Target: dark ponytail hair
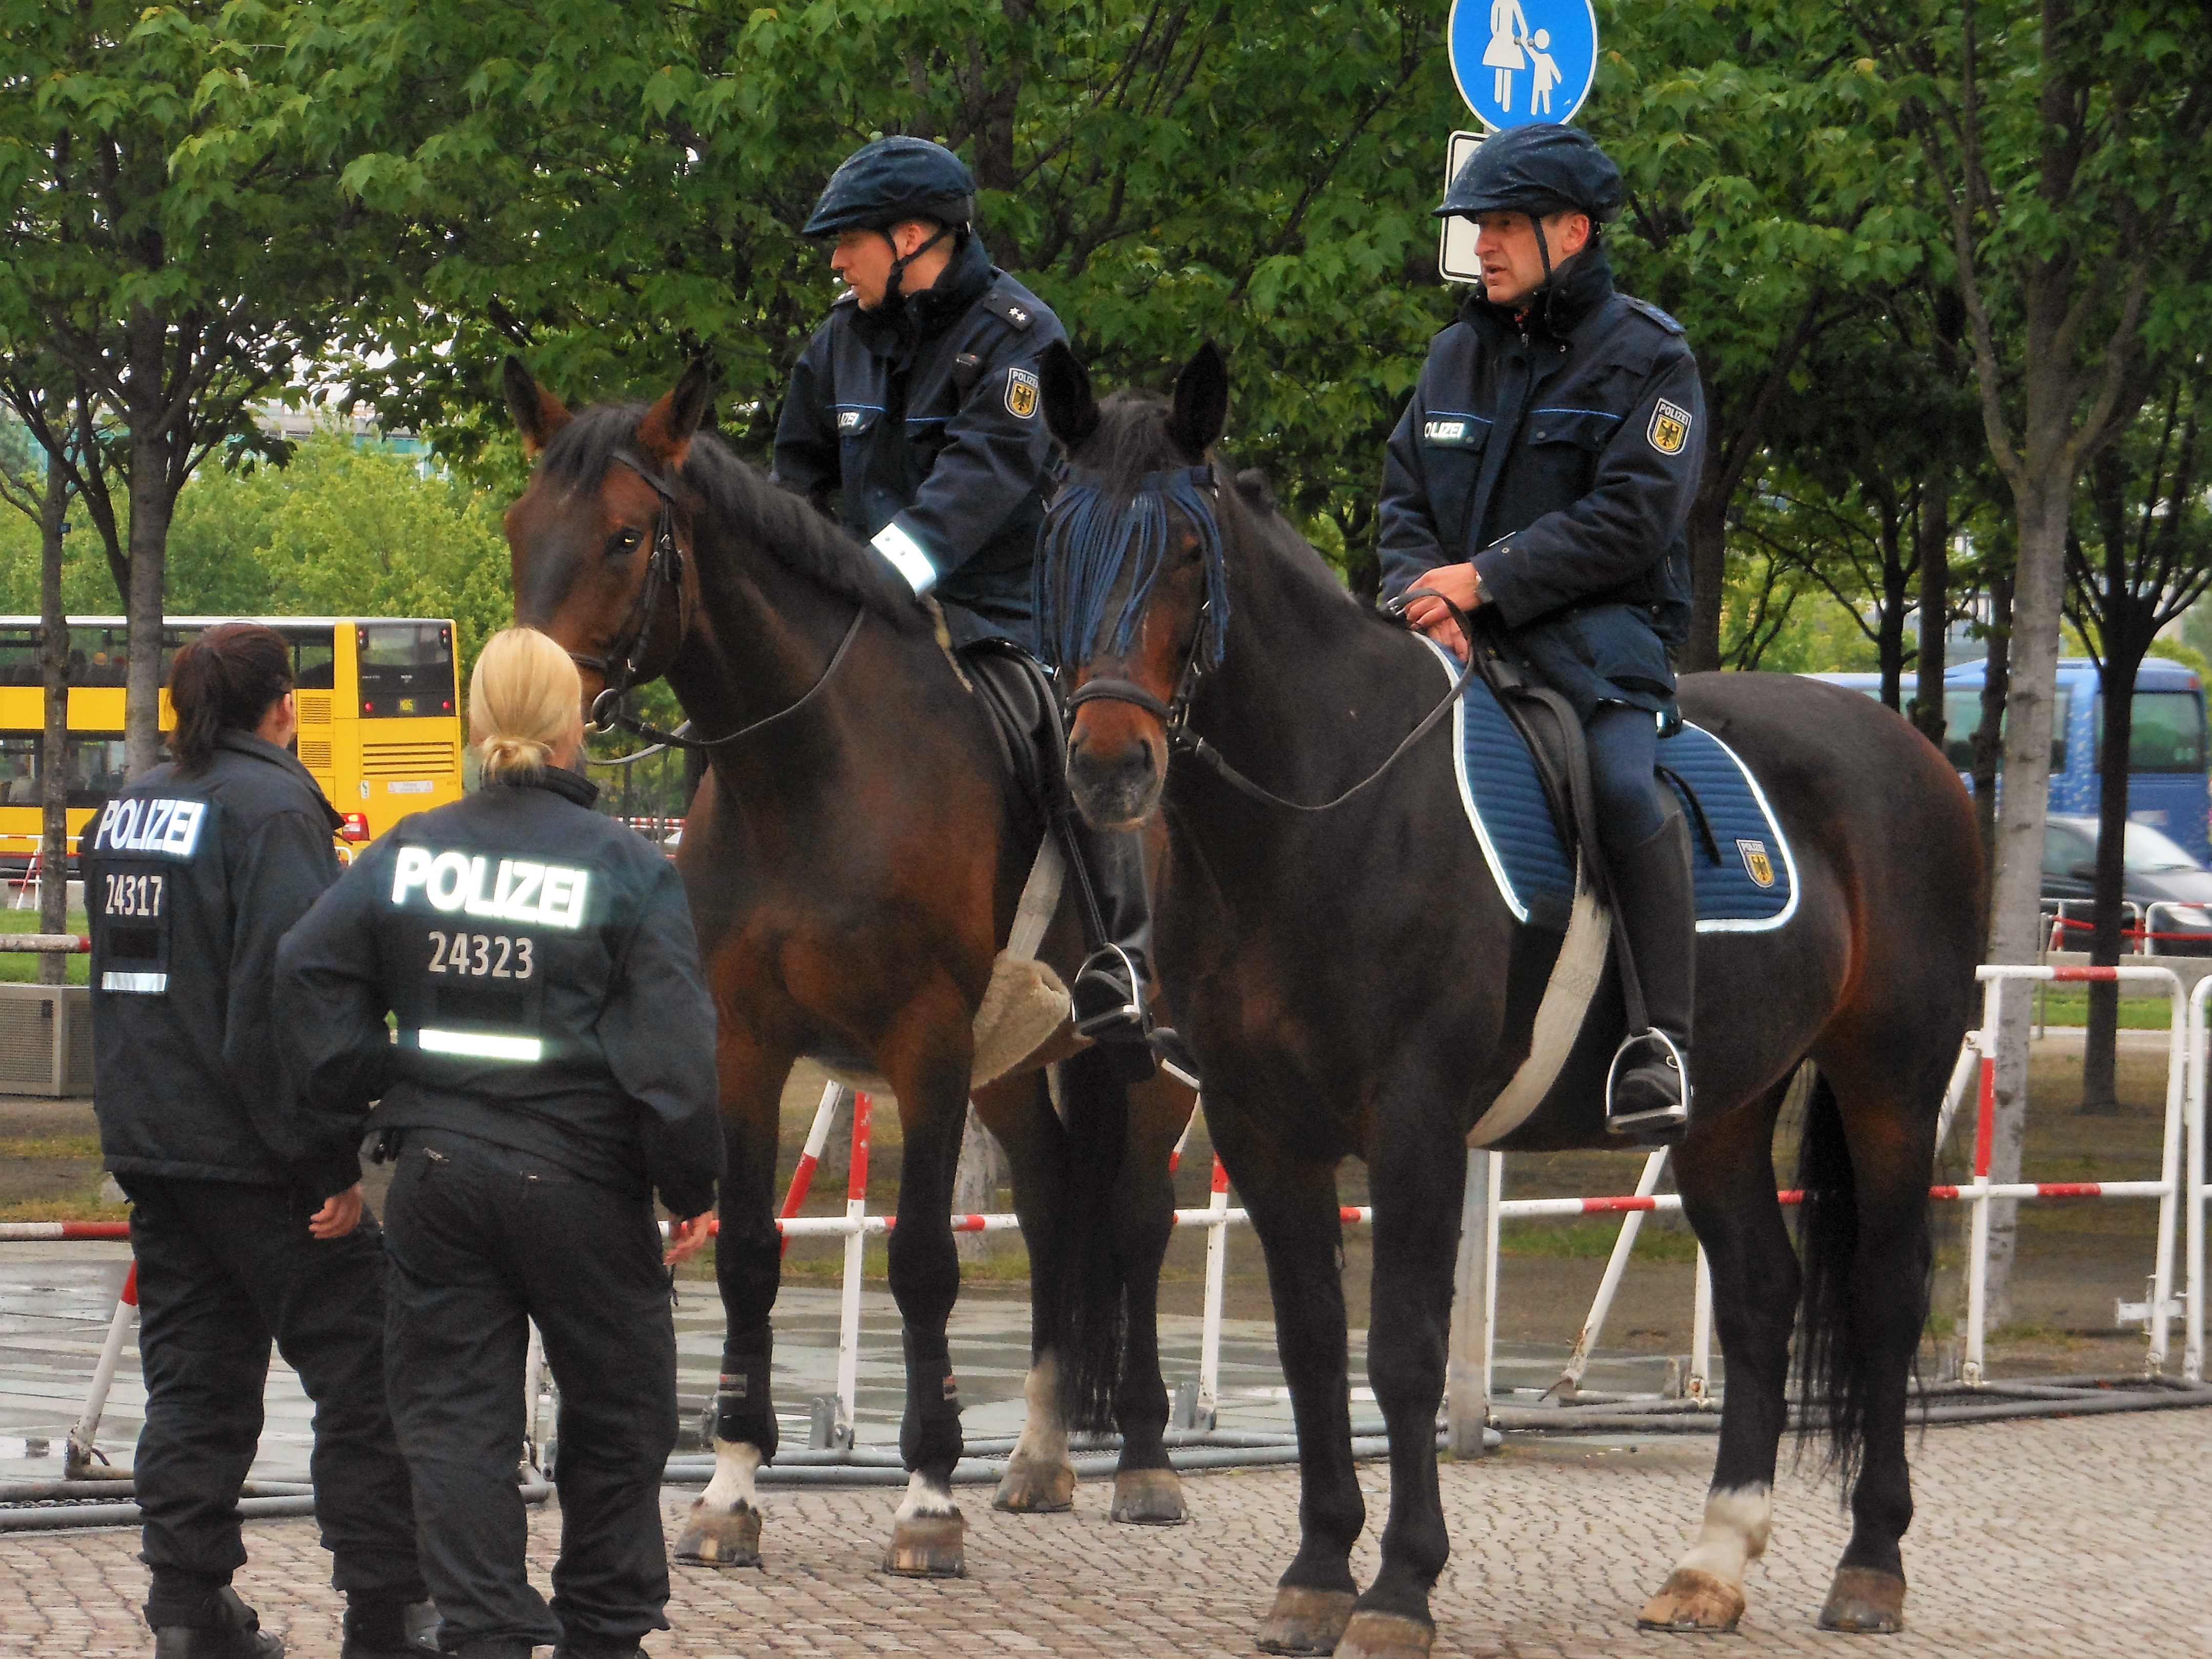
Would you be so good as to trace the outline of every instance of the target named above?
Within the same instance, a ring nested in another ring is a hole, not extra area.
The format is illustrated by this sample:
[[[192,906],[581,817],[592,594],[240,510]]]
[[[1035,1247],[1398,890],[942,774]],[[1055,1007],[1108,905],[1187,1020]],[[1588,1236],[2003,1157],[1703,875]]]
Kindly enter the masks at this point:
[[[172,741],[182,772],[201,773],[211,764],[220,736],[228,729],[255,730],[273,705],[294,687],[289,648],[276,631],[255,623],[228,623],[209,629],[176,653],[167,684],[177,721]]]

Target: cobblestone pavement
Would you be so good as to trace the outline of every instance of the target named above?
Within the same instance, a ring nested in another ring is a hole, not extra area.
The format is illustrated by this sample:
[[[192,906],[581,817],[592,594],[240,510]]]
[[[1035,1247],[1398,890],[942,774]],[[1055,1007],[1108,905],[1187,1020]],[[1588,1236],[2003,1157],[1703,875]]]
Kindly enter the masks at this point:
[[[2201,1656],[2211,1654],[2212,1416],[2172,1413],[1933,1429],[1915,1447],[1918,1519],[1907,1540],[1910,1631],[1902,1638],[1849,1638],[1820,1633],[1811,1624],[1845,1534],[1832,1487],[1785,1474],[1768,1560],[1753,1569],[1743,1635],[1711,1651],[1729,1655],[1866,1652],[1895,1659],[1936,1656]],[[888,1490],[770,1493],[764,1571],[678,1571],[670,1632],[647,1644],[662,1659],[801,1653],[1243,1655],[1295,1540],[1295,1474],[1266,1470],[1189,1479],[1193,1523],[1168,1530],[1112,1526],[1103,1483],[1085,1485],[1073,1515],[1018,1518],[992,1514],[981,1491],[964,1492],[971,1577],[951,1583],[893,1580],[875,1571],[896,1495]],[[1517,1443],[1486,1462],[1442,1469],[1455,1554],[1437,1593],[1439,1656],[1667,1655],[1709,1650],[1693,1638],[1638,1634],[1633,1615],[1679,1549],[1705,1483],[1712,1442],[1702,1438],[1627,1449]],[[101,1656],[151,1651],[136,1609],[145,1588],[132,1531],[0,1537],[0,1655]],[[301,1659],[332,1659],[338,1606],[311,1522],[255,1523],[240,1586]],[[1387,1471],[1364,1468],[1371,1522],[1353,1562],[1363,1582],[1372,1573]],[[558,1514],[538,1512],[531,1522],[532,1575],[544,1585],[557,1538]],[[671,1530],[690,1494],[668,1493]]]

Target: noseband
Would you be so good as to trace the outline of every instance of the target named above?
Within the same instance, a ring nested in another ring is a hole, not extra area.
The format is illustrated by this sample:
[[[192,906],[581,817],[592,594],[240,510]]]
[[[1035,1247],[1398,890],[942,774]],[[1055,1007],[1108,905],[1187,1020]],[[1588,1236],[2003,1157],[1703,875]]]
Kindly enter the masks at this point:
[[[660,504],[646,577],[623,631],[627,641],[601,656],[569,650],[572,661],[602,676],[604,689],[594,700],[586,720],[590,730],[602,733],[620,728],[650,742],[690,750],[711,750],[748,735],[793,714],[813,700],[842,664],[866,614],[860,607],[824,669],[807,691],[786,708],[716,738],[691,737],[688,720],[673,732],[665,731],[627,713],[628,695],[638,685],[658,676],[645,672],[653,622],[665,592],[672,589],[678,608],[678,650],[690,630],[690,605],[683,584],[684,555],[675,538],[675,497],[665,477],[633,450],[615,450],[611,459],[635,471],[659,495]]]

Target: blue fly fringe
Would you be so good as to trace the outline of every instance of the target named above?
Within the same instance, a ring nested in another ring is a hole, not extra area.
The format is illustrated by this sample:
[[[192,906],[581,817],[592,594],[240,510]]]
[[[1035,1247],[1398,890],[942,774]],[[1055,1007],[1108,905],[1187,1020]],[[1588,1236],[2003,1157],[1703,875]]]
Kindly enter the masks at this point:
[[[1130,648],[1163,568],[1170,542],[1170,508],[1179,511],[1199,534],[1205,563],[1207,616],[1205,637],[1195,642],[1200,659],[1206,667],[1218,666],[1224,655],[1229,604],[1223,543],[1213,507],[1197,485],[1206,469],[1187,469],[1171,473],[1147,473],[1127,500],[1121,499],[1093,475],[1072,473],[1054,501],[1041,534],[1034,588],[1040,639],[1059,665],[1087,662],[1097,653],[1115,593],[1123,593],[1111,636],[1111,654],[1124,657]]]

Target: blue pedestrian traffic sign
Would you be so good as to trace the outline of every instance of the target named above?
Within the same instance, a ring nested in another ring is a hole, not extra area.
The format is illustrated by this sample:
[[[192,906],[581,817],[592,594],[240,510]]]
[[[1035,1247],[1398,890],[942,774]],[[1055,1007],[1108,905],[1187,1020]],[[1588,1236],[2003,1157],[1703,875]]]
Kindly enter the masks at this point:
[[[1596,67],[1597,29],[1590,0],[1455,0],[1447,28],[1450,64],[1462,95],[1478,118],[1492,131],[1540,122],[1568,123],[1589,94]]]

